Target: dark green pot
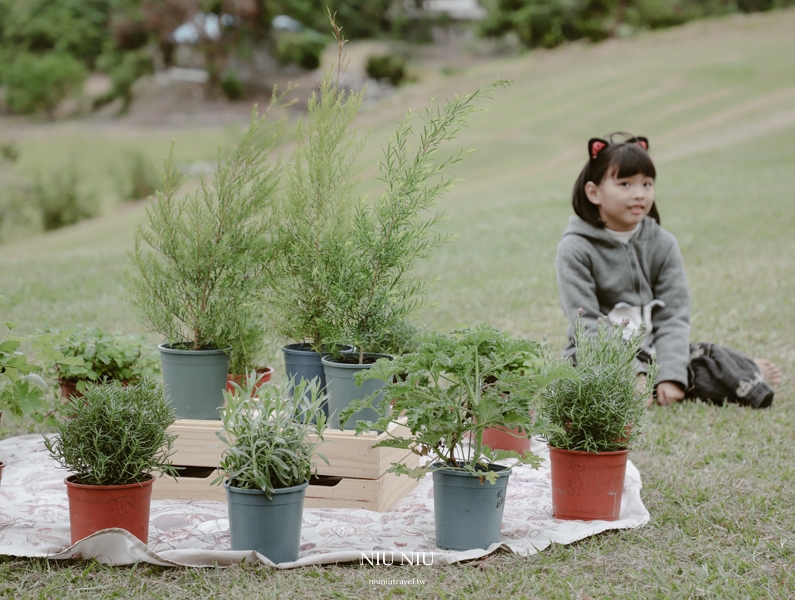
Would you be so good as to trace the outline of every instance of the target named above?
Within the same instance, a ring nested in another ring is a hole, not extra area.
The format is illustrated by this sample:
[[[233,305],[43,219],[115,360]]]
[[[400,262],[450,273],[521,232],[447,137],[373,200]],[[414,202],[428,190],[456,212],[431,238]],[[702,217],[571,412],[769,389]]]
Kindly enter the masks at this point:
[[[435,521],[436,544],[438,548],[460,551],[480,548],[485,549],[501,540],[501,528],[510,468],[492,464],[489,469],[498,472],[498,478],[495,484],[491,484],[486,481],[482,483],[478,477],[466,472],[452,470],[443,468],[432,472]]]
[[[373,362],[363,364],[342,362],[324,355],[321,360],[324,368],[329,396],[328,404],[329,410],[329,429],[340,429],[339,414],[354,400],[364,398],[381,389],[386,385],[386,381],[373,379],[365,381],[361,387],[357,386],[353,377],[359,372],[370,368]],[[347,430],[353,430],[357,420],[363,420],[376,421],[380,416],[373,409],[363,409],[355,413],[346,422],[343,428]],[[384,357],[389,355],[365,353],[364,358],[373,360]],[[373,405],[378,406],[383,398],[380,394]],[[358,356],[353,352],[350,356]]]
[[[199,351],[174,349],[165,344],[158,345],[160,351],[164,389],[164,393],[180,419],[220,420],[218,409],[224,404],[223,392],[226,387],[229,362],[229,349]]]
[[[276,564],[297,561],[299,554],[304,501],[308,482],[288,488],[274,490],[270,500],[262,490],[240,489],[229,485],[229,479],[223,482],[227,497],[231,546],[231,550],[255,550]]]

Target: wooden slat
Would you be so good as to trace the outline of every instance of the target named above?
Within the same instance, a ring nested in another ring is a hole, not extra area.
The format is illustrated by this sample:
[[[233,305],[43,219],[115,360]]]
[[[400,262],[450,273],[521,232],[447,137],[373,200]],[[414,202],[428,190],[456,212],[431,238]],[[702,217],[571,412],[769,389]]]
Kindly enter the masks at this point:
[[[317,450],[329,460],[329,466],[318,457],[316,464],[319,475],[327,475],[373,479],[379,478],[395,462],[406,456],[406,450],[391,448],[373,448],[374,444],[388,437],[388,434],[372,432],[357,436],[351,431],[327,430],[324,436],[325,442]],[[221,429],[220,421],[180,420],[169,428],[169,432],[178,435],[173,447],[175,451],[171,461],[176,465],[193,466],[217,466],[225,446],[217,437],[215,432]],[[402,425],[392,424],[389,430],[393,435],[408,436],[408,429]]]

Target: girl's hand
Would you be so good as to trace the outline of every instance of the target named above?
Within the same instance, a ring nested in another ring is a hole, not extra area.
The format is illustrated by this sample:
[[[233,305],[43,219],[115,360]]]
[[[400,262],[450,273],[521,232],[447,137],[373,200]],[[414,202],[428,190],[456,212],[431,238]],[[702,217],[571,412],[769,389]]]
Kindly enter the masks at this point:
[[[677,401],[684,399],[685,393],[678,383],[671,381],[663,381],[657,385],[656,390],[657,402],[662,406],[667,406]]]

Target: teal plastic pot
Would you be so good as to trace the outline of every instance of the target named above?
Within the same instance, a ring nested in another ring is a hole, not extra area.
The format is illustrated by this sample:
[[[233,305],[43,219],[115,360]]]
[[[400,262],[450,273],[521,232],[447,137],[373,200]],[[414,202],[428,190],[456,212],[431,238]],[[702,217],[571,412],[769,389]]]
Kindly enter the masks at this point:
[[[365,381],[361,387],[357,386],[353,377],[359,372],[370,368],[375,360],[383,357],[392,358],[387,355],[369,353],[365,353],[364,358],[373,362],[363,364],[342,362],[323,355],[321,359],[324,368],[329,396],[328,404],[329,412],[329,429],[340,429],[339,414],[350,404],[355,400],[364,398],[383,388],[386,384],[386,381],[374,379]],[[374,409],[363,409],[353,414],[345,423],[343,429],[348,430],[354,430],[357,420],[364,420],[375,421],[380,417]],[[382,399],[380,394],[376,399],[375,406],[379,406]]]
[[[498,478],[495,484],[491,484],[487,481],[481,482],[479,478],[466,472],[445,469],[437,470],[432,472],[435,521],[436,544],[438,548],[460,551],[480,548],[485,549],[501,540],[501,528],[510,468],[492,464],[489,469],[498,473]]]
[[[297,561],[299,554],[304,501],[308,482],[292,487],[274,490],[270,500],[262,490],[240,489],[229,485],[228,479],[223,482],[227,498],[231,546],[231,550],[255,550],[276,564]]]
[[[220,420],[219,409],[224,403],[223,392],[226,388],[229,362],[229,349],[215,350],[182,350],[171,348],[165,344],[159,345],[165,396],[176,412],[178,419]]]

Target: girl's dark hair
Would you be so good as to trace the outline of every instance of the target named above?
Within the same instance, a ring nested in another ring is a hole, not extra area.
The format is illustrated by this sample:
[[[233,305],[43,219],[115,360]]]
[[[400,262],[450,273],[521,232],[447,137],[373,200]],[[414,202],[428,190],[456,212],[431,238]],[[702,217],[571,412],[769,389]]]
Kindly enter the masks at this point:
[[[603,228],[604,224],[599,215],[598,206],[590,202],[585,192],[585,186],[587,182],[591,181],[599,185],[605,177],[614,172],[617,178],[630,177],[637,174],[641,174],[656,179],[656,170],[649,154],[646,149],[637,143],[640,139],[622,132],[617,132],[608,136],[602,149],[597,151],[596,158],[589,158],[578,178],[573,189],[572,203],[574,211],[581,219],[596,227]],[[660,224],[660,217],[654,202],[648,215]],[[620,137],[626,138],[620,141],[614,141],[614,137]],[[591,148],[589,143],[589,153]]]

